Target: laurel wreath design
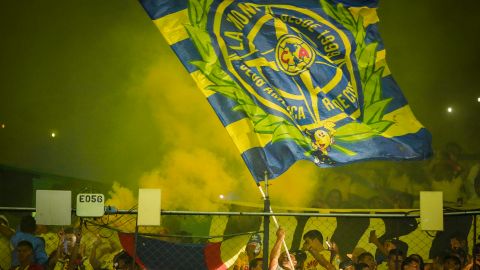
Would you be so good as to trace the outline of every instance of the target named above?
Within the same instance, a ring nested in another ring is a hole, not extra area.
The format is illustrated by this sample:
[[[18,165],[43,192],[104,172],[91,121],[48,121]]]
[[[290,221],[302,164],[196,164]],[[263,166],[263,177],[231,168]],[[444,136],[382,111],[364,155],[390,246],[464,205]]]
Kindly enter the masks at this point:
[[[393,98],[382,99],[381,79],[385,67],[380,67],[375,70],[376,56],[378,42],[373,42],[369,44],[365,43],[366,32],[363,23],[363,17],[359,15],[357,19],[340,3],[335,6],[326,0],[319,0],[327,15],[331,17],[343,25],[354,35],[356,46],[355,54],[359,71],[364,97],[363,109],[362,113],[363,117],[362,122],[355,122],[349,123],[337,129],[335,135],[335,140],[338,141],[352,142],[367,139],[379,135],[390,127],[394,122],[382,119],[386,108]]]
[[[291,140],[306,150],[304,155],[309,156],[314,152],[311,138],[303,134],[299,126],[281,117],[269,113],[256,104],[253,100],[223,69],[214,50],[210,36],[206,29],[208,11],[213,0],[188,0],[188,11],[190,23],[185,25],[186,31],[196,47],[202,59],[189,62],[200,70],[213,84],[206,88],[223,95],[235,101],[238,105],[233,108],[234,111],[242,111],[251,119],[255,133],[272,135],[272,144],[280,141]],[[392,99],[381,99],[381,86],[380,82],[384,67],[375,69],[376,51],[377,43],[365,44],[365,30],[363,26],[363,19],[360,15],[357,20],[342,4],[334,6],[325,0],[320,1],[327,14],[345,26],[355,37],[357,46],[355,53],[361,78],[361,83],[364,90],[363,122],[353,122],[339,127],[335,132],[335,141],[348,142],[354,142],[367,139],[379,135],[389,127],[394,122],[382,120],[385,108]],[[356,153],[336,144],[331,146],[347,155],[355,155]]]

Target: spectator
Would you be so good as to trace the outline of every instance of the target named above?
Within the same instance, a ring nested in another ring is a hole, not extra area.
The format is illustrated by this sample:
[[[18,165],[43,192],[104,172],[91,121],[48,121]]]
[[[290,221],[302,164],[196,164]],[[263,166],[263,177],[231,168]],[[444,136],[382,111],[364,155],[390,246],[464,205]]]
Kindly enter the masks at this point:
[[[255,258],[260,255],[262,243],[262,239],[260,235],[261,234],[256,233],[258,234],[253,234],[250,238],[248,242],[245,250],[249,260],[253,260]]]
[[[464,267],[464,270],[470,270],[474,268],[475,265],[475,269],[480,269],[480,243],[479,243],[474,246],[473,251],[472,257],[472,261]]]
[[[389,254],[390,250],[396,249],[400,250],[403,254],[407,254],[408,250],[408,245],[404,242],[400,240],[396,239],[388,239],[382,242],[382,240],[378,238],[377,238],[375,230],[372,230],[370,233],[369,242],[374,244],[377,248],[376,255],[375,253],[376,262],[377,264],[381,264]],[[384,219],[386,225],[387,227],[387,221]],[[385,235],[382,237],[385,238]],[[409,225],[404,225],[407,226]]]
[[[365,253],[360,254],[358,258],[358,263],[363,263],[367,264],[370,270],[375,270],[377,269],[377,265],[374,257],[371,253],[367,252],[363,252]]]
[[[255,258],[249,262],[249,270],[262,270],[263,268],[263,258]]]
[[[339,270],[355,270],[355,266],[353,261],[351,259],[347,259],[343,261],[339,264]]]
[[[399,249],[393,249],[389,251],[387,263],[388,270],[399,270],[403,261],[405,256],[403,252]]]
[[[444,232],[437,232],[435,237],[432,242],[432,246],[429,254],[431,258],[440,257],[444,257],[445,254],[455,254],[460,257],[462,262],[466,262],[466,251],[469,250],[468,247],[467,236],[470,230],[472,220],[472,216],[456,216],[454,217],[448,216],[444,218]]]
[[[412,254],[408,256],[408,257],[417,262],[418,266],[419,266],[418,269],[420,270],[424,270],[425,266],[425,264],[422,257],[420,255],[416,254]]]
[[[354,265],[355,269],[356,270],[368,270],[370,269],[368,265],[365,263],[358,263]]]
[[[48,258],[45,249],[45,243],[43,239],[35,236],[36,226],[36,221],[31,215],[27,215],[22,217],[19,230],[13,235],[10,241],[12,247],[16,247],[20,241],[26,240],[32,244],[34,255],[34,263],[43,265],[47,262]],[[14,251],[12,254],[12,266],[18,266],[20,263],[18,259],[17,255]]]
[[[269,270],[294,270],[291,266],[290,261],[291,259],[294,269],[297,265],[296,257],[292,254],[290,254],[290,260],[289,260],[286,252],[281,252],[282,244],[285,238],[285,230],[281,227],[277,229],[276,235],[277,239],[271,251],[270,257]]]
[[[29,241],[23,240],[19,242],[18,243],[15,249],[15,252],[19,261],[19,265],[15,267],[12,267],[11,270],[26,270],[24,269],[33,270],[44,270],[43,266],[34,263],[33,260],[34,255],[33,250],[33,246]]]
[[[311,230],[303,235],[304,242],[302,250],[309,251],[307,252],[311,255],[310,259],[307,255],[307,260],[305,261],[304,270],[315,269],[319,269],[336,270],[335,266],[330,262],[331,253],[323,247],[323,237],[320,231],[316,230]]]
[[[0,215],[0,269],[9,269],[11,266],[11,258],[10,241],[11,237],[15,234],[15,231],[9,227],[9,222],[7,218],[3,215]]]
[[[290,252],[294,257],[295,255],[295,260],[297,261],[297,265],[296,265],[295,269],[303,269],[304,267],[304,263],[307,257],[307,255],[305,251],[301,250],[291,250]]]
[[[467,256],[468,256],[465,250],[461,248],[460,248],[452,251],[450,255],[455,256],[460,260],[461,267],[463,268],[467,263]]]
[[[467,241],[464,236],[457,232],[455,233],[453,233],[450,237],[450,248],[452,251],[460,249],[462,249],[466,250],[467,248]]]
[[[444,257],[443,262],[443,269],[446,270],[460,270],[461,268],[461,262],[459,258],[455,256],[451,255],[448,255]]]
[[[84,255],[84,250],[81,246],[81,239],[82,235],[80,230],[74,231],[74,228],[66,228],[64,231],[62,230],[58,233],[59,237],[59,243],[56,251],[51,254],[48,263],[49,269],[57,270],[66,269],[71,269],[94,270],[90,263],[88,259]]]
[[[260,234],[252,234],[246,246],[245,250],[240,253],[233,267],[233,270],[239,270],[248,269],[249,265],[250,262],[254,259],[260,256],[261,248],[261,238]]]
[[[349,254],[346,255],[352,259],[353,263],[358,263],[358,257],[363,253],[367,251],[363,248],[359,247],[355,247],[350,255],[350,257]]]
[[[408,257],[404,259],[401,265],[401,270],[419,270],[420,268],[420,266],[418,262],[412,258],[410,257]]]

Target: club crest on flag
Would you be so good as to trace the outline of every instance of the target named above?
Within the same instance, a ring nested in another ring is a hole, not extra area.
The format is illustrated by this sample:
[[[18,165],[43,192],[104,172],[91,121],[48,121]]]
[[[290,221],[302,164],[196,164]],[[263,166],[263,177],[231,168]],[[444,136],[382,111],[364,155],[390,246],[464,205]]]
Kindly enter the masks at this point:
[[[313,49],[304,41],[300,38],[296,36],[292,35],[284,35],[279,40],[275,49],[276,59],[277,66],[285,73],[289,75],[297,75],[302,72],[307,71],[308,69],[313,63],[315,59],[315,54]]]

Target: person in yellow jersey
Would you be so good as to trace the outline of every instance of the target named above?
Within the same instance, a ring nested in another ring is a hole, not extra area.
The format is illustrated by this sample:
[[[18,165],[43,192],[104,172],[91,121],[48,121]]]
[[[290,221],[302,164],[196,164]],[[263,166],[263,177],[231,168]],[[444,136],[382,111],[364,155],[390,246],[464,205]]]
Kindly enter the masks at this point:
[[[324,248],[323,243],[323,236],[320,231],[316,230],[311,230],[304,234],[303,239],[304,241],[302,249],[307,252],[307,258],[304,264],[304,270],[335,270],[336,268],[332,262],[331,258],[333,258],[331,251]]]

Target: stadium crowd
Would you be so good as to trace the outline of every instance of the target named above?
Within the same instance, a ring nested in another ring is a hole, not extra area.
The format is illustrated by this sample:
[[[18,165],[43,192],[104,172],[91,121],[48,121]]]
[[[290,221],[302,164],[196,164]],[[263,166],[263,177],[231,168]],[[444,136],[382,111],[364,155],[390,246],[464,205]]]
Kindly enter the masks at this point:
[[[418,254],[412,254],[408,252],[408,244],[398,239],[392,239],[380,240],[375,231],[370,231],[369,244],[374,246],[376,250],[375,254],[366,251],[365,247],[356,246],[352,249],[341,251],[343,247],[332,241],[325,240],[320,230],[310,230],[303,234],[301,248],[287,252],[283,248],[286,232],[281,226],[277,231],[275,242],[270,251],[268,270],[292,269],[313,270],[439,270],[471,270],[475,267],[480,267],[480,243],[469,249],[467,240],[459,234],[449,235],[449,245],[430,258],[423,258]],[[45,246],[45,237],[54,237],[50,235],[38,235],[40,226],[36,226],[34,218],[28,215],[23,217],[18,230],[14,231],[8,227],[8,221],[4,216],[0,216],[2,237],[9,239],[12,248],[7,261],[4,256],[0,269],[22,270],[26,269],[37,270],[82,269],[88,270],[119,269],[142,269],[122,248],[118,242],[99,239],[87,239],[91,243],[87,251],[81,229],[72,227],[61,229],[56,233],[57,244],[54,248]],[[245,245],[245,249],[239,254],[235,262],[229,269],[238,270],[260,270],[263,266],[261,234],[253,234]],[[152,256],[164,256],[159,253],[152,252]],[[5,256],[5,250],[0,250]]]
[[[436,235],[432,242],[427,259],[417,254],[409,253],[409,245],[398,238],[415,230],[418,225],[414,218],[407,218],[400,222],[384,219],[385,233],[378,237],[375,230],[371,230],[368,245],[373,245],[374,255],[366,250],[373,250],[364,246],[358,246],[359,239],[369,227],[369,219],[357,220],[337,217],[335,230],[330,240],[324,238],[320,229],[306,229],[304,235],[305,224],[299,218],[295,229],[303,233],[295,237],[302,240],[301,248],[288,252],[282,251],[282,243],[285,238],[286,230],[280,227],[276,233],[276,240],[270,252],[269,270],[291,269],[318,270],[442,270],[468,270],[480,267],[480,243],[469,248],[467,239],[473,222],[472,216],[445,218],[445,231]],[[418,190],[443,190],[445,203],[461,208],[464,204],[479,205],[480,199],[480,164],[477,159],[462,159],[461,149],[456,144],[449,144],[437,154],[435,158],[423,165],[413,168],[409,165],[401,164],[388,170],[374,169],[377,165],[363,166],[357,170],[334,169],[322,175],[326,181],[319,180],[320,191],[313,198],[310,207],[334,209],[357,208],[370,209],[393,208],[408,209],[417,208]],[[38,226],[31,215],[24,216],[16,230],[12,229],[7,218],[0,214],[0,270],[10,270],[111,269],[141,269],[124,250],[117,239],[96,237],[82,233],[81,226],[62,228],[52,231],[43,226]],[[235,270],[262,269],[261,235],[254,234],[246,244],[245,249],[230,268]],[[166,240],[181,242],[189,239],[170,239]],[[55,244],[46,246],[46,242]],[[87,250],[85,242],[89,245]]]

